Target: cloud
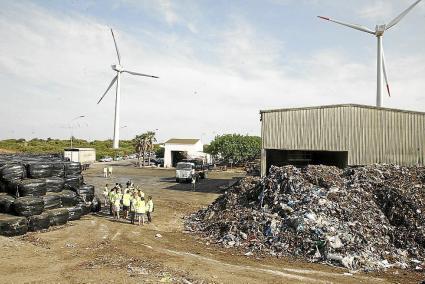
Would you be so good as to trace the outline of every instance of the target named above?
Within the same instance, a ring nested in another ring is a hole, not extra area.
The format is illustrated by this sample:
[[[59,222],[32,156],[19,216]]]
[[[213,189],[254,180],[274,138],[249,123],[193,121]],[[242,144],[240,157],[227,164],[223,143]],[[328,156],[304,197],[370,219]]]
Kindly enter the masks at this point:
[[[290,50],[286,41],[259,27],[256,22],[241,15],[228,14],[225,25],[211,29],[208,35],[188,34],[146,27],[140,35],[119,27],[115,31],[124,67],[137,72],[159,75],[161,79],[152,79],[124,74],[122,78],[121,125],[128,125],[121,131],[124,138],[130,138],[143,131],[157,129],[160,141],[173,137],[200,137],[203,132],[206,141],[216,134],[232,132],[260,134],[259,110],[268,108],[345,103],[375,104],[375,55],[372,41],[368,57],[359,59],[348,50],[330,44],[312,51],[307,50],[300,56],[292,56],[297,53]],[[99,106],[95,104],[115,74],[109,67],[117,61],[109,28],[97,17],[56,11],[28,3],[24,4],[9,2],[0,15],[0,48],[0,82],[2,86],[0,122],[0,139],[8,137],[69,137],[69,130],[63,127],[73,118],[79,115],[87,115],[80,122],[83,127],[75,128],[74,135],[88,139],[103,139],[112,137],[115,93],[111,90]],[[386,54],[389,74],[393,87],[393,97],[385,102],[386,106],[423,109],[420,90],[424,89],[425,59],[420,50],[404,56],[405,51],[388,49]],[[185,18],[174,6],[167,6],[175,14],[169,18],[170,24],[178,25]]]

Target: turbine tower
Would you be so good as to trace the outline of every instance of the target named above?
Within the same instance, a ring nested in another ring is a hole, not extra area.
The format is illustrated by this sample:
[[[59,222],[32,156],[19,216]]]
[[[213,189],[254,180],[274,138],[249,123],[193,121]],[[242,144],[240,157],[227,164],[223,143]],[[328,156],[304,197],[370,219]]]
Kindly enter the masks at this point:
[[[417,0],[408,8],[390,22],[387,24],[380,25],[376,25],[375,31],[372,30],[364,26],[353,24],[345,23],[337,20],[331,19],[327,17],[319,16],[318,17],[324,20],[330,21],[344,26],[375,35],[377,39],[377,91],[376,106],[381,107],[382,105],[382,80],[384,76],[386,84],[387,91],[389,96],[391,96],[387,74],[386,70],[384,53],[382,43],[382,39],[384,32],[394,26],[412,10],[421,0]]]
[[[108,92],[116,82],[116,92],[115,105],[114,128],[113,145],[113,149],[119,149],[119,136],[120,126],[119,128],[120,120],[120,93],[121,73],[127,73],[132,75],[148,77],[155,78],[160,78],[152,75],[148,75],[131,71],[126,70],[122,67],[121,62],[120,55],[115,38],[113,30],[111,28],[111,33],[113,38],[118,60],[118,64],[112,65],[111,66],[114,71],[116,71],[116,76],[112,80],[105,92],[99,100],[97,104],[99,104]]]

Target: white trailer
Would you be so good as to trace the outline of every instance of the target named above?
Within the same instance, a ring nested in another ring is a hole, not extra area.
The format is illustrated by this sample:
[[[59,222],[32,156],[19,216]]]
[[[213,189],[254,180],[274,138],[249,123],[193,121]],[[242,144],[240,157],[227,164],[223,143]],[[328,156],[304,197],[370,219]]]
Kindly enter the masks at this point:
[[[64,149],[64,158],[68,158],[69,160],[73,162],[77,162],[81,163],[82,169],[87,169],[90,165],[96,161],[96,150],[93,148],[68,148]]]

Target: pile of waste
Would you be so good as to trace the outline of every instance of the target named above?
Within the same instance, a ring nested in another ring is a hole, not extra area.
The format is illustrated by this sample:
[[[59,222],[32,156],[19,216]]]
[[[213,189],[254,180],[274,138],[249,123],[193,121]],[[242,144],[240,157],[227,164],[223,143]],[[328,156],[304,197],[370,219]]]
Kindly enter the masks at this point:
[[[351,270],[377,270],[391,267],[415,269],[419,271],[425,271],[425,186],[425,167],[405,167],[393,165],[372,165],[342,170],[332,166],[310,166],[303,168],[297,168],[292,166],[272,167],[268,176],[263,178],[247,177],[231,188],[209,206],[187,217],[185,225],[187,231],[201,234],[208,242],[221,244],[226,247],[237,247],[247,255],[260,254],[278,256],[293,256],[302,258],[312,262],[321,262],[345,267]]]
[[[66,161],[55,155],[30,155],[0,154],[0,235],[11,236],[24,234],[28,231],[35,231],[49,228],[51,226],[62,225],[71,220],[76,220],[91,212],[100,210],[100,202],[95,196],[95,186],[85,184],[81,171],[80,163]]]

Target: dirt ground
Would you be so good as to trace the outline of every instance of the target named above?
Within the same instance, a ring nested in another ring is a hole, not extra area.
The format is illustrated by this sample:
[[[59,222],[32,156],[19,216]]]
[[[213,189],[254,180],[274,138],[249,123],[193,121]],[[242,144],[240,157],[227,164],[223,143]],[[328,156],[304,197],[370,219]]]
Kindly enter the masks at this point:
[[[210,203],[219,196],[219,189],[228,186],[234,182],[235,178],[243,176],[241,172],[212,172],[208,179],[199,183],[195,193],[191,189],[191,184],[175,184],[173,169],[138,169],[131,162],[125,161],[114,165],[113,177],[106,179],[102,177],[103,164],[94,164],[85,174],[85,180],[90,184],[94,184],[99,195],[105,183],[113,184],[117,182],[124,184],[129,179],[142,186],[147,195],[152,195],[155,203],[155,210],[152,223],[139,227],[124,221],[120,222],[114,221],[105,213],[86,216],[80,220],[44,232],[30,233],[22,237],[0,237],[0,283],[7,283],[418,283],[425,278],[424,274],[393,270],[381,273],[351,273],[347,270],[323,265],[270,257],[258,259],[252,256],[248,257],[233,250],[205,244],[200,238],[184,233],[182,217]]]

